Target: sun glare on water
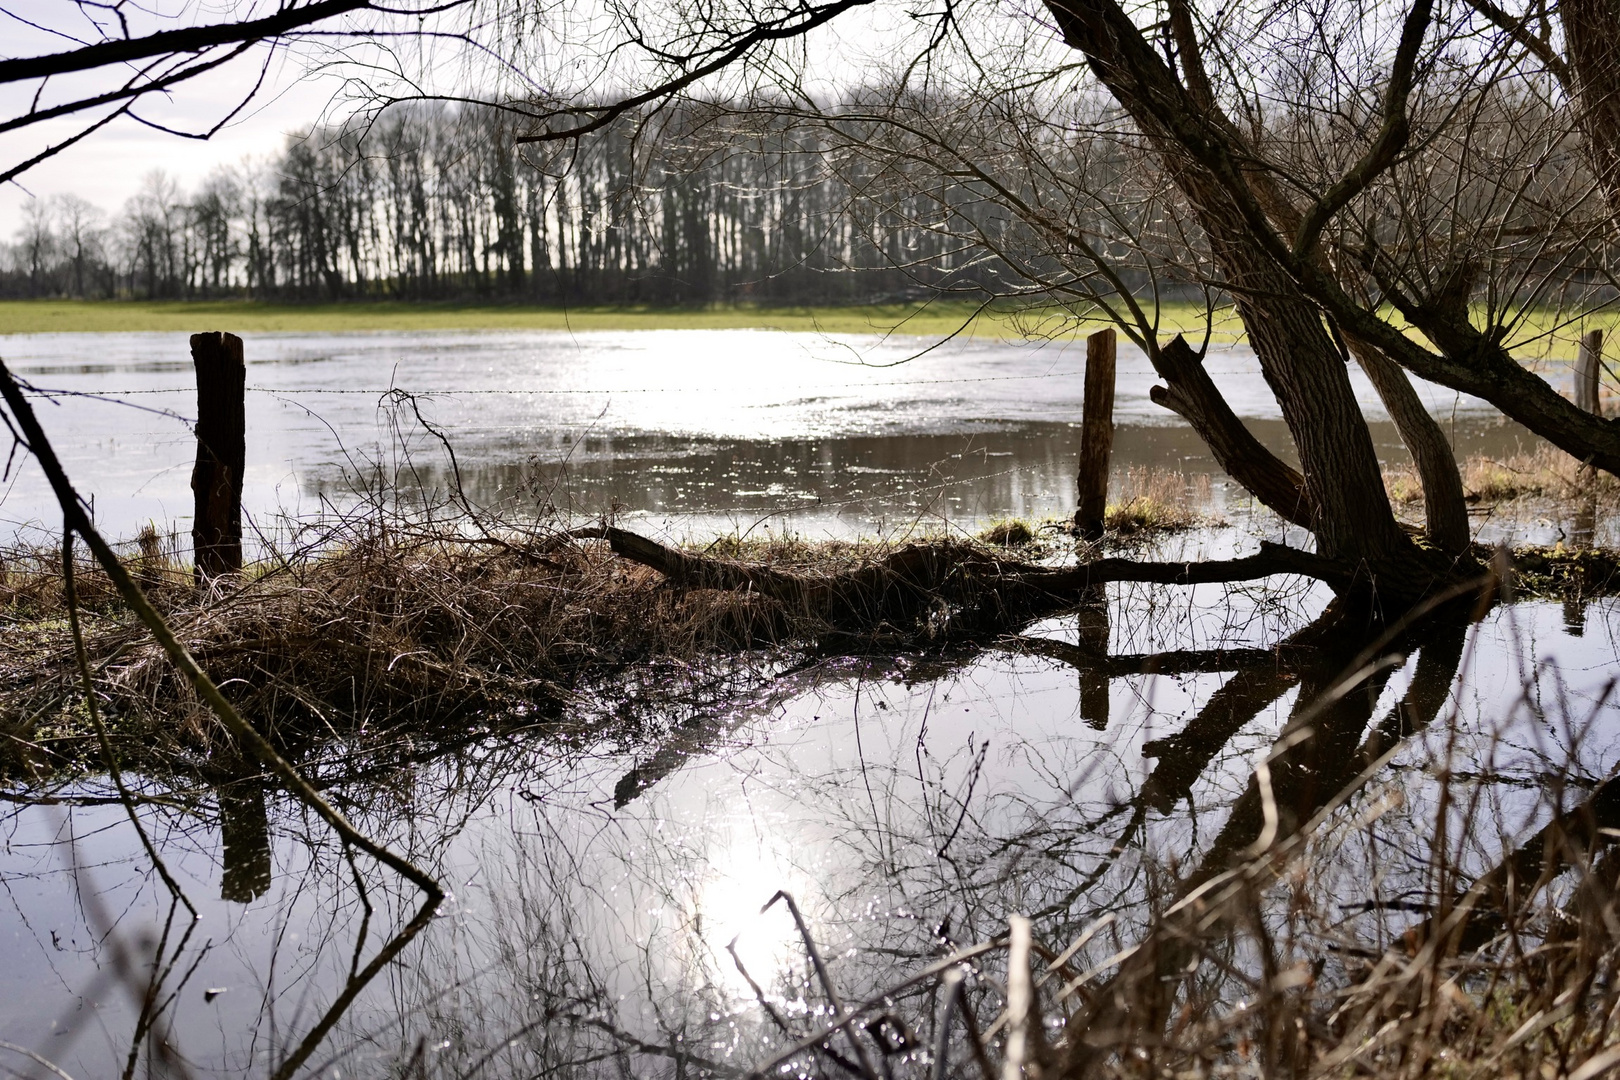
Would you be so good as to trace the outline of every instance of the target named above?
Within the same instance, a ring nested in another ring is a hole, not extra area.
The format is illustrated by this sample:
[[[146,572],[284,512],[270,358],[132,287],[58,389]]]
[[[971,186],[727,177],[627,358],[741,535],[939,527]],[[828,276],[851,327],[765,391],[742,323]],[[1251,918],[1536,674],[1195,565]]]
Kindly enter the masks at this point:
[[[770,997],[776,997],[781,979],[806,965],[807,959],[802,941],[787,906],[780,901],[762,913],[762,909],[779,890],[790,892],[802,903],[804,898],[794,888],[806,883],[769,840],[748,830],[735,829],[715,836],[707,875],[697,884],[690,901],[688,924],[693,961],[707,970],[716,987],[736,999],[753,1000],[755,992],[747,980],[750,976]]]

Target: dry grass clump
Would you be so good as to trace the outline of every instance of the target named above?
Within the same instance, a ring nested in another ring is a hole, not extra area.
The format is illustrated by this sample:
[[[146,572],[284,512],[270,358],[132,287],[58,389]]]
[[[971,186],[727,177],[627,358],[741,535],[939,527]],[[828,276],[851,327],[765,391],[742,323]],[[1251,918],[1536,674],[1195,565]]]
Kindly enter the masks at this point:
[[[427,536],[379,528],[346,529],[313,548],[253,567],[241,582],[223,582],[202,596],[192,587],[189,567],[136,550],[130,561],[182,641],[248,719],[295,757],[314,742],[408,725],[417,733],[465,725],[471,716],[537,718],[558,715],[579,687],[637,664],[686,661],[707,650],[750,648],[779,640],[789,630],[780,606],[746,593],[667,589],[661,574],[610,555],[600,544],[561,542],[554,533],[481,537]],[[8,624],[0,652],[0,730],[9,735],[0,770],[38,769],[92,752],[83,737],[82,698],[67,630],[59,569],[48,551],[8,556],[0,599],[0,625]],[[195,756],[230,755],[223,735],[147,634],[118,603],[106,576],[86,561],[76,567],[89,651],[103,708],[136,755],[161,743],[166,752]]]
[[[1104,520],[1107,530],[1126,535],[1155,531],[1184,531],[1206,523],[1207,517],[1203,510],[1211,501],[1211,485],[1208,475],[1199,474],[1190,482],[1181,471],[1150,467],[1132,467],[1127,471],[1118,502],[1108,505]]]
[[[41,617],[58,607],[61,593],[60,575],[49,568],[51,560],[49,553],[35,549],[18,549],[0,553],[0,611],[7,613],[6,622],[32,621]]]
[[[1384,471],[1383,480],[1386,492],[1392,503],[1398,506],[1410,506],[1423,502],[1424,496],[1421,482],[1415,472],[1408,468],[1397,468]]]
[[[1571,499],[1592,496],[1611,496],[1620,494],[1620,481],[1606,473],[1583,469],[1580,462],[1552,445],[1542,444],[1532,451],[1497,458],[1474,454],[1459,464],[1465,492],[1471,501],[1489,503],[1509,502],[1521,498]],[[1394,504],[1408,506],[1421,503],[1424,497],[1420,480],[1411,468],[1403,466],[1385,471],[1385,488]]]
[[[65,618],[60,548],[16,544],[0,551],[0,626],[12,631],[43,620]],[[193,600],[194,592],[192,571],[179,559],[180,537],[176,534],[161,535],[149,523],[130,544],[121,545],[124,565],[160,609]],[[109,579],[85,561],[83,575],[76,575],[81,606],[92,612],[108,612],[121,604]]]
[[[1579,462],[1553,447],[1543,446],[1530,453],[1513,455],[1501,460],[1478,456],[1467,459],[1462,467],[1465,490],[1480,501],[1502,502],[1524,497],[1568,497],[1580,493]]]
[[[812,539],[792,532],[773,532],[753,535],[726,534],[692,548],[696,552],[715,558],[743,561],[785,569],[813,571],[820,569],[829,570],[847,566],[852,561],[881,554],[889,548],[883,540],[858,540]]]
[[[1036,533],[1028,522],[1014,518],[998,519],[978,534],[977,539],[986,544],[1004,547],[1020,547],[1030,545],[1036,541]]]

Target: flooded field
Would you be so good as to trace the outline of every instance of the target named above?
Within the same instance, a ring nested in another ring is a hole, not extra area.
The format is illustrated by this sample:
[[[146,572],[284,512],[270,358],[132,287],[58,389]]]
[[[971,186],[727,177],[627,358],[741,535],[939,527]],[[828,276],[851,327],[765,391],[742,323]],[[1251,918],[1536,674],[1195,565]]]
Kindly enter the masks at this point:
[[[259,529],[273,533],[277,515],[307,516],[350,503],[382,481],[395,491],[444,490],[451,469],[431,426],[452,441],[466,492],[480,506],[548,500],[587,516],[614,506],[643,528],[678,536],[753,527],[841,537],[920,524],[974,528],[999,517],[1070,514],[1082,393],[1083,344],[828,336],[757,331],[268,334],[248,335],[248,462],[245,507]],[[41,388],[63,391],[42,418],[106,533],[127,539],[150,521],[162,532],[189,530],[194,383],[184,334],[13,335],[0,340],[7,365]],[[1154,378],[1144,356],[1125,344],[1120,357],[1114,472],[1153,467],[1213,477],[1212,509],[1223,510],[1228,492],[1212,460],[1182,422],[1147,398]],[[1269,446],[1287,454],[1287,437],[1253,357],[1245,348],[1216,346],[1206,364],[1237,412]],[[1419,383],[1424,398],[1451,430],[1459,453],[1507,457],[1538,442],[1515,425],[1504,425],[1472,399]],[[7,528],[57,529],[43,478],[26,461],[0,494],[0,519]],[[1396,465],[1407,458],[1370,385],[1356,369],[1357,389],[1385,461]],[[417,395],[415,406],[388,395],[393,388]],[[1555,524],[1530,523],[1551,540]]]
[[[474,710],[408,726],[300,701],[312,723],[269,733],[331,805],[443,884],[442,905],[336,837],[310,806],[211,738],[189,704],[169,720],[183,753],[125,756],[130,809],[92,750],[39,750],[71,718],[60,695],[4,731],[0,883],[9,910],[0,955],[0,1064],[25,1077],[979,1076],[1019,1046],[1122,1029],[1156,1053],[1187,1041],[1234,1076],[1261,1075],[1284,1052],[1249,1025],[1289,993],[1312,995],[1298,1039],[1317,1039],[1378,978],[1491,1002],[1490,965],[1558,949],[1589,878],[1620,872],[1620,717],[1614,695],[1620,604],[1611,598],[1510,602],[1466,596],[1381,632],[1342,618],[1325,587],[1282,575],[1250,586],[1094,585],[1077,612],[975,637],[883,648],[878,637],[673,656],[546,691],[547,707]],[[961,342],[896,369],[912,345],[802,338],[762,365],[757,333],[641,335],[370,335],[249,340],[250,509],[257,519],[343,506],[383,471],[380,491],[432,492],[452,474],[435,429],[450,437],[469,497],[510,508],[566,497],[582,513],[613,503],[648,530],[697,536],[741,523],[841,537],[908,520],[957,525],[1069,510],[1080,386],[1075,350]],[[183,524],[191,438],[179,418],[82,395],[106,395],[184,412],[191,374],[179,338],[10,338],[7,358],[35,385],[68,393],[44,416],[108,532],[126,536],[147,519]],[[1118,465],[1210,470],[1184,431],[1155,417],[1141,362],[1123,357]],[[1286,530],[1212,489],[1224,522],[1136,543],[1135,555],[1174,562],[1246,553]],[[1257,431],[1279,441],[1258,377],[1234,351],[1216,373]],[[15,473],[3,509],[15,525],[54,529],[30,465]],[[1519,437],[1454,400],[1458,446],[1506,453]],[[101,624],[97,668],[112,711],[132,640]],[[179,611],[180,635],[211,664],[225,655],[194,610]],[[312,632],[311,651],[339,651],[337,637]],[[421,395],[381,403],[391,384]]]

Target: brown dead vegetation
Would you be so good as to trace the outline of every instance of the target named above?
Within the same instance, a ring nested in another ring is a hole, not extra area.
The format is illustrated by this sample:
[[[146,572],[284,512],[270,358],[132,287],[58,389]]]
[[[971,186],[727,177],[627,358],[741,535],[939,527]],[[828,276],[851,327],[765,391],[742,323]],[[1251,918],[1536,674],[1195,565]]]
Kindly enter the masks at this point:
[[[985,642],[1083,602],[1096,585],[1117,580],[1171,583],[1238,581],[1277,572],[1336,580],[1345,570],[1307,553],[1270,544],[1246,559],[1185,564],[1102,557],[1086,547],[1083,561],[1042,559],[1050,550],[935,536],[902,543],[719,539],[698,547],[670,546],[606,524],[573,530],[423,531],[373,517],[345,523],[199,595],[171,546],[147,534],[127,553],[127,565],[179,638],[254,725],[295,757],[307,745],[377,731],[452,731],[495,718],[531,723],[561,716],[580,695],[630,671],[641,681],[724,656],[792,662],[794,656],[924,650],[962,642]],[[7,772],[49,771],[91,758],[55,552],[13,550],[0,559],[0,716]],[[140,751],[225,761],[233,748],[155,643],[120,603],[107,577],[86,560],[75,573],[101,708],[125,743]],[[1620,576],[1610,552],[1525,551],[1520,561],[1538,592],[1591,596],[1613,590]]]
[[[1189,480],[1181,471],[1154,467],[1131,467],[1125,474],[1118,499],[1109,505],[1105,517],[1105,528],[1119,535],[1184,531],[1212,523],[1208,510],[1212,497],[1211,482],[1208,474],[1198,474]]]
[[[776,640],[785,630],[780,612],[757,596],[709,591],[679,592],[665,588],[660,575],[589,544],[552,543],[542,553],[514,543],[494,545],[379,531],[344,534],[315,551],[258,566],[247,581],[218,583],[211,595],[197,595],[187,566],[137,553],[130,568],[188,649],[261,732],[294,751],[308,740],[405,725],[419,732],[466,723],[469,716],[555,716],[580,686],[635,664],[684,661],[706,651],[746,649]],[[12,552],[0,561],[0,621],[7,624],[0,654],[0,717],[10,748],[42,768],[64,746],[72,758],[80,698],[63,604],[60,569],[51,553]],[[207,755],[229,752],[228,742],[158,647],[120,604],[106,575],[85,561],[75,572],[102,706],[131,740],[156,735],[171,751]],[[24,764],[8,751],[9,769]]]
[[[1620,482],[1612,475],[1585,468],[1574,458],[1553,446],[1542,444],[1533,450],[1498,458],[1482,455],[1472,455],[1460,464],[1465,492],[1471,503],[1502,503],[1522,499],[1549,499],[1563,501],[1592,498],[1611,503],[1620,498]],[[1411,507],[1424,501],[1422,485],[1411,468],[1398,467],[1385,472],[1385,487],[1394,503]]]
[[[657,681],[660,671],[691,679],[700,662],[724,655],[762,663],[832,652],[910,651],[996,637],[1042,615],[1072,608],[1096,585],[1112,580],[1179,582],[1243,580],[1275,571],[1335,577],[1341,568],[1303,552],[1270,545],[1249,559],[1188,565],[1107,558],[1060,566],[972,540],[942,536],[896,543],[716,540],[700,550],[669,546],[618,528],[492,530],[487,523],[415,527],[374,514],[332,526],[199,595],[186,568],[156,536],[146,536],[124,555],[125,564],[183,645],[251,724],[296,760],[310,747],[385,732],[423,737],[490,721],[532,723],[561,716],[578,697],[617,677]],[[55,552],[22,549],[0,557],[0,699],[1,769],[19,776],[95,765]],[[81,559],[74,573],[99,705],[132,759],[205,761],[234,769],[238,750],[96,565]]]

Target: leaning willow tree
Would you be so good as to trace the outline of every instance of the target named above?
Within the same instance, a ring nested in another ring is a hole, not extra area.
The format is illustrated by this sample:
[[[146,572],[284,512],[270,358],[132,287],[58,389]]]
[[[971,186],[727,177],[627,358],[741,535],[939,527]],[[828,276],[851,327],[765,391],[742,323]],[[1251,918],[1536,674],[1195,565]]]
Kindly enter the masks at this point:
[[[1115,321],[1147,353],[1163,382],[1154,399],[1187,419],[1230,475],[1270,508],[1313,532],[1318,555],[1388,601],[1405,602],[1472,571],[1463,490],[1449,442],[1412,389],[1412,374],[1481,398],[1578,459],[1610,472],[1620,471],[1620,423],[1581,411],[1524,363],[1548,338],[1614,298],[1611,253],[1620,185],[1615,12],[1604,3],[1513,13],[1484,0],[1286,0],[1264,5],[1204,5],[1162,0],[1127,8],[1113,0],[1052,0],[1025,12],[947,0],[942,7],[889,12],[870,2],[551,6],[535,23],[510,22],[505,54],[515,69],[547,71],[548,92],[497,100],[532,126],[520,143],[566,143],[683,94],[733,101],[732,118],[752,111],[821,124],[833,169],[863,161],[867,194],[938,191],[934,226],[1016,269],[1017,291]],[[1158,332],[1151,290],[1172,281],[1232,302],[1298,450],[1298,471],[1261,446],[1240,424],[1191,345]],[[1416,536],[1395,520],[1346,367],[1354,362],[1368,374],[1413,457],[1425,490],[1426,528]],[[1017,226],[989,235],[963,201],[997,204]],[[874,48],[890,81],[873,90]]]

